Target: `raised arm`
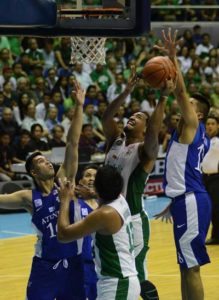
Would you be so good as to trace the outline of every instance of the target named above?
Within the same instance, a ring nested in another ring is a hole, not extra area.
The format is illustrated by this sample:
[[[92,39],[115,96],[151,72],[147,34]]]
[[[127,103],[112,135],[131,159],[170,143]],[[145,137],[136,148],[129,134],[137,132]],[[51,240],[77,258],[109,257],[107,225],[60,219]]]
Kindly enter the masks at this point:
[[[175,83],[171,80],[167,80],[166,83],[165,87],[161,92],[161,96],[159,101],[148,123],[147,129],[145,135],[144,142],[142,146],[140,146],[140,159],[144,168],[144,169],[148,174],[152,171],[154,164],[155,161],[157,157],[159,149],[159,144],[158,137],[161,127],[163,121],[165,108],[167,97],[174,89],[175,87]]]
[[[108,143],[110,143],[115,140],[115,138],[119,136],[120,132],[120,131],[117,124],[114,120],[114,118],[119,109],[122,104],[124,104],[126,98],[132,91],[138,80],[136,75],[135,70],[132,70],[132,74],[124,91],[114,100],[110,103],[105,112],[102,119],[103,129],[106,138]]]
[[[81,131],[83,120],[83,107],[85,96],[85,91],[81,88],[79,83],[75,81],[74,87],[75,89],[74,94],[76,103],[74,116],[72,120],[72,122],[67,135],[66,144],[66,149],[65,154],[64,161],[59,170],[56,177],[65,178],[65,176],[68,180],[73,181],[75,178],[77,172],[78,166],[78,147]]]
[[[186,130],[193,130],[195,132],[198,126],[198,118],[188,96],[185,85],[181,70],[178,63],[176,53],[176,47],[178,43],[176,40],[177,36],[177,29],[172,35],[171,28],[169,28],[167,35],[164,30],[162,31],[164,43],[164,47],[162,47],[154,46],[158,49],[166,53],[173,62],[176,68],[177,74],[177,79],[175,92],[174,92],[181,111],[182,116],[186,127],[189,128]]]

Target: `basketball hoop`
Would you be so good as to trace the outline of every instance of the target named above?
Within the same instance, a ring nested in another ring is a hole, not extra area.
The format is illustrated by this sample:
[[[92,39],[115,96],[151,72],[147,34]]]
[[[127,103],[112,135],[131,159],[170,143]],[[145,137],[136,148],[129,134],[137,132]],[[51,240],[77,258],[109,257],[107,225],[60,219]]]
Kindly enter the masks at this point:
[[[105,55],[106,57],[105,48],[105,44],[106,38],[98,37],[80,37],[74,36],[76,37],[71,37],[71,47],[72,51],[71,56],[71,63],[74,64],[77,62],[83,62],[88,64],[92,63],[97,64],[105,64]]]
[[[78,62],[83,62],[88,64],[92,63],[97,64],[102,64],[102,65],[106,63],[105,59],[106,55],[105,48],[106,37],[81,37],[75,36],[71,38],[71,47],[72,51],[71,56],[71,63],[74,64]],[[122,14],[123,10],[119,8],[101,9],[90,9],[86,8],[81,10],[62,10],[62,14],[66,16],[72,14],[81,16],[86,19],[91,18],[107,18],[107,16],[117,16]]]

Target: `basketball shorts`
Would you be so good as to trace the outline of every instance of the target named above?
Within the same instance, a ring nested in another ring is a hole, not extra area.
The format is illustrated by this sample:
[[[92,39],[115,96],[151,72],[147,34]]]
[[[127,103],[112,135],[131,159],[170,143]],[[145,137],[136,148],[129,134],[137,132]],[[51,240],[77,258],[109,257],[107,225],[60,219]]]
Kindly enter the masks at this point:
[[[187,194],[174,198],[170,207],[174,225],[174,235],[177,253],[177,259],[179,264],[181,268],[191,268],[195,266],[200,266],[210,262],[209,256],[208,256],[205,245],[205,241],[210,223],[211,219],[211,202],[208,193],[187,193]]]
[[[89,300],[96,300],[97,296],[97,276],[95,270],[95,266],[93,261],[85,261],[84,264],[84,282],[85,286],[86,298]]]
[[[84,300],[86,299],[84,287],[84,282],[83,265],[81,255],[67,259],[63,259],[57,262],[45,260],[34,256],[31,271],[27,287],[27,300]]]
[[[135,258],[136,268],[138,272],[138,277],[140,282],[147,280],[148,272],[147,273],[146,262],[146,255],[149,248],[148,246],[150,233],[150,229],[149,220],[147,215],[145,211],[142,211],[141,213],[132,216],[133,231],[134,241],[134,248]]]
[[[121,279],[117,278],[109,278],[99,279],[97,285],[97,300],[118,300],[116,299],[123,300],[137,300],[139,299],[140,291],[140,284],[138,279],[137,276],[133,276]]]

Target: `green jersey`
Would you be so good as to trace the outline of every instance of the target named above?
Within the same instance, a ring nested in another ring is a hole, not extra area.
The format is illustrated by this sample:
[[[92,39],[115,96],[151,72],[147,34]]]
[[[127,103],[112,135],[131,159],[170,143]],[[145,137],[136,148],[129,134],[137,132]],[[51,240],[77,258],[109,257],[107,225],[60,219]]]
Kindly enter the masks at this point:
[[[115,209],[119,214],[123,220],[123,224],[119,231],[112,235],[103,235],[97,232],[94,237],[95,261],[97,274],[99,278],[113,277],[118,278],[124,278],[137,275],[135,264],[134,250],[133,239],[132,220],[130,211],[127,203],[124,197],[121,194],[121,196],[108,205]]]

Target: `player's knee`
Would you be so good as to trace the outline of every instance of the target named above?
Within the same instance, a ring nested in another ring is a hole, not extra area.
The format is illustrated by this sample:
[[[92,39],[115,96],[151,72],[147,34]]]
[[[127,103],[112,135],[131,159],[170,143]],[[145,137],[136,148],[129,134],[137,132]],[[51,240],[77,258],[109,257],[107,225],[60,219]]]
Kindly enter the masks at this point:
[[[140,294],[143,299],[144,300],[159,300],[159,297],[158,292],[154,284],[147,280],[141,283],[141,294]]]

